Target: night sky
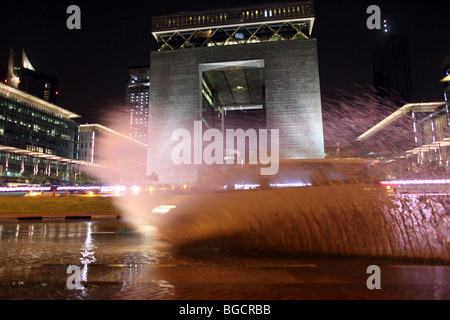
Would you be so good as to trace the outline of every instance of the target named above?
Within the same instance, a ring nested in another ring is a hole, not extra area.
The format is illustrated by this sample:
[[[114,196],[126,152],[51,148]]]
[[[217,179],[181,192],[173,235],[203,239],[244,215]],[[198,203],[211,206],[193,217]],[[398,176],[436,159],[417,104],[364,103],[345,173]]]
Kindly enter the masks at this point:
[[[178,1],[174,0],[150,1],[55,1],[22,1],[1,1],[0,8],[0,72],[6,72],[7,47],[24,48],[31,62],[37,71],[57,76],[59,93],[57,105],[82,115],[80,122],[97,122],[100,114],[124,104],[125,86],[128,76],[128,67],[150,64],[150,51],[155,49],[155,41],[151,34],[151,17],[164,14],[271,2],[267,1],[241,0]],[[380,5],[382,18],[389,21],[393,33],[405,33],[409,36],[411,63],[415,96],[414,101],[442,101],[442,62],[450,53],[450,6],[448,1],[417,1],[315,0],[316,18],[312,36],[318,40],[318,49],[322,97],[332,97],[337,90],[358,91],[358,86],[373,86],[372,59],[375,47],[385,36],[382,30],[367,30],[366,21],[369,16],[365,11],[370,4]],[[67,15],[66,10],[70,4],[77,4],[81,9],[81,30],[69,30],[66,26]]]

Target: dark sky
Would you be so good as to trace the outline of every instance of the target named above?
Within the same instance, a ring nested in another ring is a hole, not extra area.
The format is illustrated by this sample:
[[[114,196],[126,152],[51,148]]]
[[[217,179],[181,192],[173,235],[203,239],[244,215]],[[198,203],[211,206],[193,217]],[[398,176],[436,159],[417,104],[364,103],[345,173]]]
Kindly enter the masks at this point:
[[[95,122],[97,115],[123,103],[128,66],[149,64],[151,50],[155,49],[155,42],[151,34],[151,17],[175,12],[238,6],[247,4],[266,3],[271,1],[237,0],[182,1],[178,0],[152,1],[108,1],[46,0],[24,1],[15,0],[0,2],[0,67],[5,69],[7,47],[25,48],[28,57],[36,70],[57,76],[59,81],[58,105],[82,115],[82,122]],[[319,67],[322,95],[330,98],[337,89],[349,91],[356,90],[355,84],[363,86],[372,85],[372,55],[377,44],[384,36],[382,31],[366,29],[366,21],[369,16],[366,12],[368,5],[375,4],[380,7],[382,18],[388,20],[394,33],[407,33],[409,38],[415,101],[442,101],[441,63],[450,53],[450,5],[448,1],[431,1],[315,0],[316,16],[313,35],[318,41]],[[81,30],[68,30],[66,26],[66,8],[73,3],[81,8]]]

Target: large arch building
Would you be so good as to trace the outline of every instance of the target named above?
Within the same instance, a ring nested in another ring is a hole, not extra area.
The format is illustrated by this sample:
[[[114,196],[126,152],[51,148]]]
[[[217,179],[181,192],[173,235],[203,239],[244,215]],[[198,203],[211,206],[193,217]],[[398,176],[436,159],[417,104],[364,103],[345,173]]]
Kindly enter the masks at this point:
[[[265,5],[183,13],[152,18],[152,33],[158,43],[158,50],[151,53],[150,72],[149,122],[147,174],[157,173],[161,183],[176,184],[196,184],[199,180],[199,165],[175,165],[171,159],[171,152],[178,141],[171,141],[171,136],[175,129],[184,128],[193,133],[194,121],[202,121],[202,130],[213,128],[223,131],[230,128],[279,129],[279,159],[324,159],[324,150],[319,75],[316,39],[310,37],[315,19],[313,2],[276,3]]]

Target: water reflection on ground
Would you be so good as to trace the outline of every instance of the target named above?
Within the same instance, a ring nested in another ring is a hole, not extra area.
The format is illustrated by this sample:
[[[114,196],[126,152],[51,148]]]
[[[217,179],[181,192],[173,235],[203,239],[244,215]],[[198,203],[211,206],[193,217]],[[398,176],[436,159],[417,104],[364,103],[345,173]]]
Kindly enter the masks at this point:
[[[81,281],[116,282],[125,285],[137,282],[143,275],[143,265],[161,265],[170,259],[170,246],[159,239],[156,229],[153,234],[141,235],[125,224],[114,222],[43,222],[25,223],[6,223],[0,224],[0,281],[18,280],[24,282],[31,281],[35,282],[44,281],[65,281],[68,276],[65,271],[69,265],[79,266],[81,273]]]
[[[188,252],[173,247],[162,239],[157,230],[149,230],[145,235],[137,232],[130,225],[120,222],[71,221],[67,222],[38,222],[0,223],[0,299],[201,299],[382,299],[397,298],[448,299],[450,295],[450,267],[443,265],[429,265],[409,266],[407,261],[393,262],[380,259],[319,256],[312,257],[296,256],[268,256],[264,254],[253,256],[242,256],[201,248],[193,248]],[[383,290],[377,291],[366,289],[367,265],[381,264]],[[71,289],[66,285],[71,275],[66,272],[70,264],[79,267],[79,289]]]
[[[93,263],[104,264],[120,264],[159,263],[167,254],[167,250],[161,250],[170,246],[160,240],[156,231],[152,234],[141,235],[125,224],[113,222],[109,223],[101,222],[47,222],[22,223],[6,223],[0,224],[0,238],[1,242],[0,253],[2,257],[2,264],[8,264],[21,265],[38,263],[43,264],[89,264]]]

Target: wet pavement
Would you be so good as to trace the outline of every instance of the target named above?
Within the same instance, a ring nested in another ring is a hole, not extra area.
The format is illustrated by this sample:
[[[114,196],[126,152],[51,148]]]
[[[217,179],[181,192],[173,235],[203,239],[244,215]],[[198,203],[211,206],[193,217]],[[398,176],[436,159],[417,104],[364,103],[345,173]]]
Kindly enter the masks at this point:
[[[0,299],[5,300],[233,300],[309,300],[360,299],[364,300],[383,299],[450,300],[450,266],[440,263],[353,257],[309,256],[276,256],[260,253],[253,256],[240,256],[236,253],[208,250],[202,248],[176,249],[162,239],[156,230],[149,231],[147,235],[142,235],[123,222],[113,221],[86,221],[0,223]],[[371,275],[366,269],[371,265],[380,266],[380,279],[381,289],[369,289],[366,282]]]

